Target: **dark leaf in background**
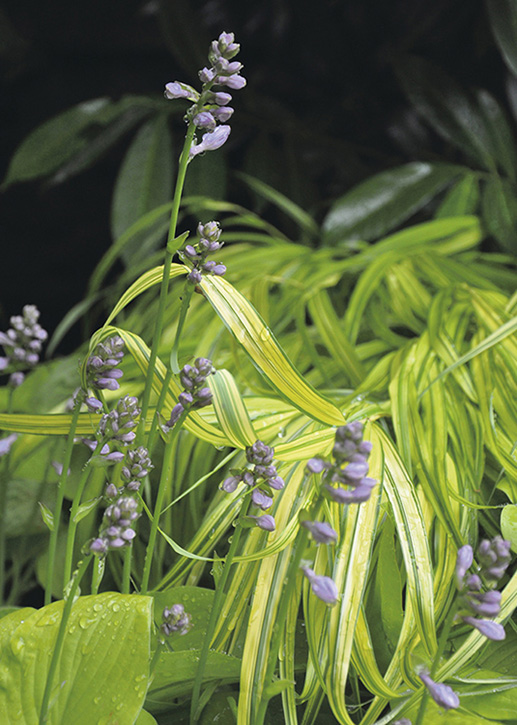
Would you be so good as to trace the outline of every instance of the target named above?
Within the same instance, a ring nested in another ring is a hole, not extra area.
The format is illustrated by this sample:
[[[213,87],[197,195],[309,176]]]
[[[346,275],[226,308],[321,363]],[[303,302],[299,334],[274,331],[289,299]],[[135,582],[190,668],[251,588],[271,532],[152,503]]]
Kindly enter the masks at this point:
[[[489,179],[483,188],[482,211],[483,220],[490,234],[508,251],[517,253],[517,190],[515,186],[494,174]]]
[[[478,179],[476,174],[472,173],[466,173],[463,177],[453,185],[446,195],[435,214],[435,218],[441,218],[474,214],[478,205],[480,196]]]
[[[374,240],[394,228],[422,207],[462,171],[461,167],[443,164],[411,163],[376,175],[357,186],[333,204],[323,223],[324,240],[328,245],[352,239]]]
[[[451,77],[438,67],[420,58],[411,57],[397,65],[397,75],[409,99],[423,118],[443,137],[467,155],[471,161],[491,171],[498,166],[507,173],[513,175],[516,155],[513,137],[504,113],[495,99],[486,91],[473,93],[459,86]]]
[[[487,0],[487,7],[490,21],[495,39],[500,49],[504,59],[508,67],[513,74],[517,76],[517,4],[512,0]]]

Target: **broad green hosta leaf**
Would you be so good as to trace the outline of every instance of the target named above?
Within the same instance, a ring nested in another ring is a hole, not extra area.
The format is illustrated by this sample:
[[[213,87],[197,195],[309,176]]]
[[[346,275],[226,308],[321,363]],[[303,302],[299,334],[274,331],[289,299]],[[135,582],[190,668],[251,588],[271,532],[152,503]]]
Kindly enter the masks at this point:
[[[97,133],[124,113],[137,112],[133,122],[136,122],[152,109],[152,101],[148,99],[128,96],[115,103],[108,98],[100,98],[89,100],[71,108],[38,127],[21,143],[11,161],[6,178],[3,183],[4,188],[13,183],[46,176],[58,170],[64,163],[85,150],[92,141],[87,132],[94,128]]]
[[[175,652],[163,652],[160,656],[149,691],[145,700],[145,708],[152,713],[160,713],[169,709],[174,698],[185,696],[191,693],[195,676],[198,668],[200,650],[183,650]],[[238,681],[241,668],[241,660],[236,657],[218,652],[209,651],[206,665],[204,670],[203,685],[207,686],[213,684],[230,684]]]
[[[127,152],[119,172],[113,193],[111,213],[111,227],[113,238],[117,239],[135,222],[146,213],[170,200],[172,193],[172,150],[171,139],[166,116],[160,114],[143,125],[134,138]],[[126,248],[124,254],[127,262],[136,249]]]
[[[270,330],[247,299],[222,277],[204,277],[200,285],[208,300],[231,333],[244,348],[256,366],[276,389],[291,403],[300,410],[315,419],[331,425],[341,425],[344,421],[343,416],[335,405],[318,393],[300,374],[293,366],[281,348]]]
[[[143,704],[148,683],[152,598],[114,593],[106,593],[101,595],[81,597],[74,603],[55,680],[48,722],[52,725],[71,723],[75,725],[90,725],[94,722],[113,723],[134,722]],[[0,620],[0,652],[2,683],[0,691],[0,720],[6,723],[22,721],[28,725],[36,725],[39,720],[39,713],[49,665],[57,634],[63,609],[63,601],[58,601],[36,611],[21,610]]]
[[[461,167],[451,165],[422,163],[414,162],[376,175],[361,183],[334,203],[323,223],[324,240],[328,244],[334,244],[352,239],[375,240],[395,227],[423,206],[462,171]]]
[[[141,710],[135,723],[135,725],[157,725],[157,722],[153,716],[148,712],[144,710]]]

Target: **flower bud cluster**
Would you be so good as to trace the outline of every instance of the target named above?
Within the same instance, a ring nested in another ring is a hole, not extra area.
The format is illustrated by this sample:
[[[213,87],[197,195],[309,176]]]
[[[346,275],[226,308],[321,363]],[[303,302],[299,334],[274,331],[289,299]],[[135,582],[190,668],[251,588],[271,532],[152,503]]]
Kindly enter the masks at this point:
[[[211,404],[212,400],[212,393],[210,389],[206,384],[206,380],[210,374],[215,373],[215,369],[211,361],[206,358],[196,358],[194,366],[188,364],[183,367],[180,373],[180,379],[184,389],[182,393],[178,396],[178,402],[171,411],[171,415],[169,421],[161,428],[167,433],[173,427],[184,413],[194,409],[198,409]]]
[[[458,551],[456,567],[456,584],[460,593],[461,619],[466,623],[475,628],[488,639],[499,641],[505,638],[504,628],[499,624],[484,617],[497,617],[500,613],[501,593],[493,588],[499,579],[504,573],[510,561],[510,542],[503,540],[500,536],[496,536],[492,541],[485,540],[481,542],[478,549],[479,573],[468,573],[473,563],[473,551],[470,545],[462,546]],[[488,591],[482,591],[483,581],[488,585]]]
[[[92,541],[90,545],[90,549],[96,556],[105,556],[109,550],[120,549],[130,545],[136,534],[133,528],[133,524],[140,515],[138,511],[138,504],[136,500],[129,496],[121,496],[112,504],[107,507],[105,511],[99,536]]]
[[[331,483],[324,482],[323,488],[327,497],[340,504],[361,503],[369,499],[372,488],[376,483],[375,479],[368,478],[368,460],[372,447],[371,443],[363,440],[363,424],[358,420],[337,429],[332,454],[334,461],[330,462],[320,458],[309,459],[306,469],[309,474],[324,473],[323,480]],[[317,575],[306,563],[300,567],[309,581],[314,594],[323,601],[331,606],[336,603],[338,595],[336,585],[330,577]],[[334,544],[337,540],[337,533],[327,522],[313,521],[309,517],[300,521],[301,525],[308,530],[316,544]],[[344,485],[350,488],[334,487],[335,483]]]
[[[117,403],[116,408],[101,417],[98,427],[98,434],[103,438],[120,442],[124,444],[128,444],[134,441],[136,434],[133,429],[137,426],[137,418],[140,414],[141,410],[138,405],[138,399],[133,396],[123,396]]]
[[[162,614],[163,622],[160,628],[161,632],[166,636],[169,636],[174,633],[181,635],[186,634],[192,625],[191,615],[185,611],[183,604],[176,604],[169,608],[165,608]]]
[[[254,468],[231,469],[232,475],[223,481],[220,488],[227,493],[233,493],[241,482],[253,489],[251,495],[253,505],[264,512],[273,505],[273,490],[281,490],[285,485],[283,479],[278,475],[276,467],[273,463],[274,449],[258,439],[253,445],[246,448],[246,454],[247,462]],[[257,526],[267,531],[275,531],[275,522],[274,517],[268,514],[249,515],[249,519],[254,520]]]
[[[113,391],[119,389],[120,385],[118,381],[124,374],[118,367],[124,356],[124,340],[119,336],[114,336],[98,344],[93,354],[87,359],[86,368],[87,386],[99,389],[107,389]],[[103,405],[96,397],[89,397],[85,401],[90,412],[101,412]]]
[[[222,86],[236,91],[246,86],[246,79],[239,74],[243,66],[240,62],[232,60],[239,53],[240,45],[234,42],[234,34],[224,32],[211,43],[208,56],[210,67],[205,67],[198,73],[202,84],[201,94],[188,84],[176,81],[166,84],[164,96],[168,99],[180,98],[190,100],[193,104],[186,114],[188,122],[192,121],[197,129],[205,131],[200,142],[195,138],[189,152],[189,160],[202,152],[217,149],[225,143],[232,129],[226,124],[235,110],[228,105],[232,99],[231,94],[223,91],[213,91],[213,86]]]
[[[105,495],[110,500],[125,494],[133,494],[139,490],[143,479],[154,467],[149,456],[148,449],[143,446],[139,446],[136,448],[126,450],[124,464],[121,470],[120,475],[123,484],[122,487],[118,487],[113,483],[109,483],[106,488]]]
[[[218,251],[223,245],[219,240],[221,232],[218,222],[212,221],[205,224],[199,223],[197,230],[199,241],[194,245],[187,244],[180,252],[183,257],[194,265],[187,278],[192,283],[197,284],[201,281],[202,275],[207,273],[221,276],[225,274],[226,270],[225,265],[216,263],[214,260],[207,260],[208,254]]]
[[[48,335],[38,322],[40,313],[35,305],[25,305],[21,316],[11,316],[10,321],[12,327],[5,332],[0,332],[0,343],[4,348],[6,356],[0,358],[0,372],[12,371],[9,382],[11,387],[17,387],[23,383],[24,375],[20,369],[31,369],[38,363],[43,341],[47,340]]]

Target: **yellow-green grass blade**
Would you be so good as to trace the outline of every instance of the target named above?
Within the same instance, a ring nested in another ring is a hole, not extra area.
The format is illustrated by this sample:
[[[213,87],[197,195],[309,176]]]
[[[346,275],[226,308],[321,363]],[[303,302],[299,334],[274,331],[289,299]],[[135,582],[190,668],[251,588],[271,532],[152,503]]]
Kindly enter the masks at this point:
[[[200,285],[207,298],[219,316],[238,342],[242,345],[257,367],[280,394],[296,407],[310,417],[328,424],[340,425],[344,422],[342,414],[334,404],[319,394],[300,374],[291,363],[268,328],[248,300],[222,277],[204,277]]]
[[[114,319],[126,306],[140,295],[155,285],[160,284],[163,277],[164,269],[163,264],[146,272],[142,275],[125,291],[116,304],[106,321],[105,326],[110,325]],[[188,269],[185,265],[171,264],[169,279],[184,275],[188,273]]]
[[[219,425],[225,435],[234,447],[244,448],[253,444],[257,439],[254,429],[245,406],[233,377],[227,370],[218,370],[215,374],[209,377],[208,383],[213,394],[213,403]]]
[[[362,607],[357,618],[352,654],[352,664],[367,688],[372,694],[390,699],[398,696],[398,692],[387,684],[379,670],[377,663],[367,622]]]
[[[362,603],[369,569],[370,559],[376,528],[381,494],[381,488],[377,487],[368,501],[358,506],[348,506],[345,518],[345,528],[335,549],[334,562],[332,576],[340,593],[340,602],[330,611],[329,624],[329,661],[326,677],[327,692],[330,705],[338,721],[347,725],[353,725],[347,709],[345,695],[354,641],[358,647],[364,646],[366,652],[367,644],[357,639],[356,626]],[[382,478],[382,449],[373,447],[370,462],[371,476]],[[340,506],[334,504],[329,507],[337,519],[333,523],[335,529],[341,515]],[[370,439],[370,431],[366,430],[365,439]]]
[[[294,687],[295,679],[295,646],[299,604],[301,587],[297,587],[293,591],[290,601],[285,624],[283,640],[280,646],[279,657],[279,669],[280,679],[289,681],[293,684],[282,691],[282,701],[285,725],[297,725],[298,721],[296,709],[296,692]]]
[[[422,640],[425,649],[431,658],[437,646],[435,628],[433,590],[433,569],[430,554],[425,522],[415,486],[401,460],[395,447],[387,435],[379,426],[372,426],[370,437],[374,450],[378,447],[384,454],[383,487],[392,509],[404,561],[407,579],[407,589],[406,600],[412,603],[414,624]]]
[[[238,725],[247,725],[254,721],[256,710],[261,700],[265,686],[269,684],[264,682],[273,633],[291,557],[291,547],[287,547],[279,554],[265,558],[260,564],[253,597],[243,654],[241,676],[241,683],[238,707]],[[278,532],[282,531],[293,519],[297,526],[297,514],[306,501],[308,490],[311,484],[309,478],[304,475],[303,466],[294,466],[292,478],[282,491],[274,512]]]
[[[365,372],[355,350],[341,330],[341,325],[329,298],[328,293],[324,290],[320,290],[309,299],[308,306],[311,316],[323,342],[338,365],[345,373],[347,378],[353,386],[357,386],[365,376]]]

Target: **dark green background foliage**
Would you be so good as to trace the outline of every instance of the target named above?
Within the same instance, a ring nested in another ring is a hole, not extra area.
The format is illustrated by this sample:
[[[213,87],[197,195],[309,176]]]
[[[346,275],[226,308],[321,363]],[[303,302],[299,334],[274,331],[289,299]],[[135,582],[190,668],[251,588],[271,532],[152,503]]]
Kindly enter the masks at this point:
[[[45,308],[46,325],[54,327],[67,307],[79,300],[96,261],[120,230],[109,202],[121,164],[130,165],[129,144],[139,138],[141,150],[133,148],[133,165],[154,168],[159,177],[144,190],[141,211],[159,204],[172,181],[172,164],[182,136],[181,111],[160,98],[164,83],[177,78],[195,83],[197,70],[205,64],[207,44],[223,28],[237,33],[249,86],[235,101],[238,119],[224,153],[190,173],[189,189],[246,204],[292,233],[291,223],[249,190],[235,172],[244,171],[268,183],[323,221],[330,204],[366,178],[411,162],[425,162],[426,166],[406,166],[395,173],[369,182],[363,207],[352,197],[354,215],[341,206],[325,225],[326,242],[334,244],[342,236],[374,240],[410,217],[429,218],[448,188],[453,189],[465,212],[482,211],[493,243],[515,251],[515,122],[516,86],[507,69],[516,67],[509,2],[471,3],[377,0],[364,4],[350,1],[307,3],[303,9],[292,0],[245,3],[229,0],[190,3],[186,0],[87,2],[7,0],[0,12],[3,111],[0,144],[4,172],[15,147],[38,125],[80,103],[96,98],[113,99],[91,122],[73,125],[68,118],[50,141],[31,149],[32,164],[11,175],[11,181],[31,181],[7,187],[0,221],[4,236],[2,274],[3,322],[26,302],[26,292],[13,270],[21,250],[25,261],[24,276],[34,302]],[[372,194],[382,206],[369,215]]]

